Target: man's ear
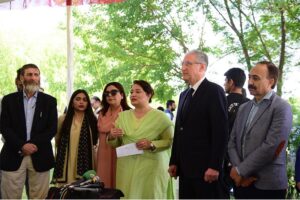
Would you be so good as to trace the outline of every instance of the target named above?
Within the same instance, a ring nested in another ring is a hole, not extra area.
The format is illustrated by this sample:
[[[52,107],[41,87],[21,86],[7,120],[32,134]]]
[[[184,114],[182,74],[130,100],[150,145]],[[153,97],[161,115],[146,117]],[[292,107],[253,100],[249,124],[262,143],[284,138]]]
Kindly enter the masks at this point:
[[[234,83],[232,79],[230,79],[229,78],[228,83],[230,86],[234,86]]]
[[[206,71],[207,67],[206,64],[201,63],[200,66],[201,71]]]
[[[270,84],[272,89],[273,84],[275,88],[276,84],[275,86],[275,79],[274,78],[270,78],[269,81]]]

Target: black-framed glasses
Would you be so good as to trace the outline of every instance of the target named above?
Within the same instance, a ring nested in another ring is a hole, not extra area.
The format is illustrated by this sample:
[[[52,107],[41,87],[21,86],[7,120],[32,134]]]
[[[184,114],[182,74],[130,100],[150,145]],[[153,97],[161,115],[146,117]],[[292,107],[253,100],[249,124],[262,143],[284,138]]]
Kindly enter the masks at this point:
[[[114,96],[119,92],[121,91],[117,90],[114,89],[114,90],[104,92],[104,96],[106,97],[110,96]]]
[[[202,64],[198,62],[194,62],[184,61],[181,63],[183,67],[184,66],[190,67],[195,64]]]

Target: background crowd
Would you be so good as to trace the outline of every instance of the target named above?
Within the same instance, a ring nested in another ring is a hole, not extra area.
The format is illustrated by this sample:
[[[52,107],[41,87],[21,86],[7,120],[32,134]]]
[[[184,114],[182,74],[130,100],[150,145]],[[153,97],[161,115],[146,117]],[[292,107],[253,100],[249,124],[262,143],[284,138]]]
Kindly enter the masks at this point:
[[[280,70],[270,61],[260,61],[249,71],[248,90],[254,98],[250,100],[246,98],[243,88],[246,78],[244,71],[238,68],[233,68],[224,73],[225,79],[224,88],[208,80],[205,76],[208,66],[208,56],[197,49],[186,53],[182,62],[182,78],[189,87],[180,94],[176,116],[174,116],[176,105],[174,100],[167,101],[166,108],[163,112],[150,106],[155,91],[146,80],[133,80],[129,96],[131,107],[127,104],[127,97],[122,85],[117,82],[108,83],[103,90],[102,101],[97,97],[90,98],[86,90],[78,89],[72,94],[69,104],[63,115],[57,117],[56,99],[42,91],[40,85],[40,69],[34,64],[24,65],[18,72],[16,80],[17,92],[6,95],[2,98],[1,123],[0,130],[3,137],[4,145],[1,151],[1,193],[3,199],[20,199],[25,184],[28,198],[44,199],[48,193],[50,179],[58,187],[71,183],[81,178],[86,171],[95,169],[106,187],[120,189],[127,198],[167,199],[175,197],[173,177],[179,177],[179,198],[229,198],[232,190],[235,198],[270,199],[285,198],[288,186],[286,163],[286,150],[288,137],[292,127],[292,114],[290,105],[273,91],[277,83]],[[143,153],[120,157],[116,153],[116,148],[131,144]],[[298,189],[300,189],[300,162],[298,152],[296,166],[296,180]],[[55,153],[53,153],[51,141],[55,137]],[[52,178],[49,171],[54,168]]]

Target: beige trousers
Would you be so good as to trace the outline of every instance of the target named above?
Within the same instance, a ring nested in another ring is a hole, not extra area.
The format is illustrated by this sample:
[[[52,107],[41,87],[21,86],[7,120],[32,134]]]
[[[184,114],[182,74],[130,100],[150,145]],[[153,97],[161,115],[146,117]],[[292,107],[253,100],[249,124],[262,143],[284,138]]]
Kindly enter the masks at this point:
[[[44,199],[47,195],[49,187],[49,180],[50,176],[49,171],[43,172],[36,172],[33,166],[32,161],[30,156],[25,156],[21,164],[20,168],[16,171],[2,171],[2,178],[1,187],[2,199],[21,199],[26,177],[26,172],[28,172],[29,189],[29,193],[30,199]]]

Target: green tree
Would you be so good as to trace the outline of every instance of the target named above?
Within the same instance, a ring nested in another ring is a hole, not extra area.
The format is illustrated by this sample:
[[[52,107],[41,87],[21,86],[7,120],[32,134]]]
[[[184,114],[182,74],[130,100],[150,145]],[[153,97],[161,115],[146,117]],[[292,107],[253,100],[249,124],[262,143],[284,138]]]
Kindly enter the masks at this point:
[[[149,81],[155,89],[157,100],[167,100],[184,87],[184,85],[180,79],[181,75],[179,58],[193,46],[197,48],[205,49],[201,34],[201,29],[194,15],[197,11],[196,4],[191,1],[172,0],[131,0],[123,3],[114,4],[107,6],[99,5],[91,7],[89,11],[83,12],[77,11],[74,15],[76,19],[75,24],[75,34],[82,40],[77,46],[77,58],[81,68],[77,71],[85,73],[75,75],[82,77],[76,80],[77,85],[83,84],[88,85],[90,91],[100,91],[106,83],[112,81],[120,81],[128,89],[133,80],[138,79],[144,79]],[[193,39],[195,33],[189,30],[195,26],[199,34],[196,40]]]
[[[295,65],[295,63],[291,63],[294,51],[299,48],[299,33],[298,28],[300,25],[299,21],[300,7],[299,1],[291,0],[264,0],[252,1],[230,0],[225,0],[221,1],[217,0],[207,0],[204,4],[200,3],[199,5],[203,6],[204,10],[208,19],[211,23],[215,32],[222,33],[224,37],[222,55],[226,52],[229,54],[236,54],[239,58],[240,63],[245,63],[249,71],[255,62],[265,59],[274,62],[278,66],[281,73],[280,74],[277,87],[277,93],[281,96],[285,70],[288,65]]]
[[[296,150],[297,152],[298,147],[300,147],[300,100],[299,98],[291,97],[293,98],[289,98],[289,102],[292,108],[293,116],[293,126],[292,131],[290,134],[288,144],[288,155],[287,172],[289,180],[289,185],[287,195],[287,199],[299,199],[299,193],[296,191],[295,186],[296,183],[294,177],[295,173],[294,168],[294,163],[296,155]]]
[[[57,30],[53,30],[55,37],[48,37],[47,41],[44,40],[45,35],[41,35],[40,38],[35,37],[31,37],[24,39],[24,35],[31,34],[29,30],[23,30],[21,29],[17,31],[7,30],[4,29],[0,31],[0,43],[1,47],[0,54],[0,66],[1,70],[0,77],[0,96],[2,96],[16,91],[15,80],[17,69],[28,63],[34,63],[38,65],[41,71],[41,85],[45,90],[45,92],[54,96],[58,99],[58,108],[61,112],[66,105],[66,63],[64,37],[64,31],[57,28]],[[15,38],[12,40],[8,39],[10,38]],[[42,41],[44,42],[36,42],[38,41]]]

